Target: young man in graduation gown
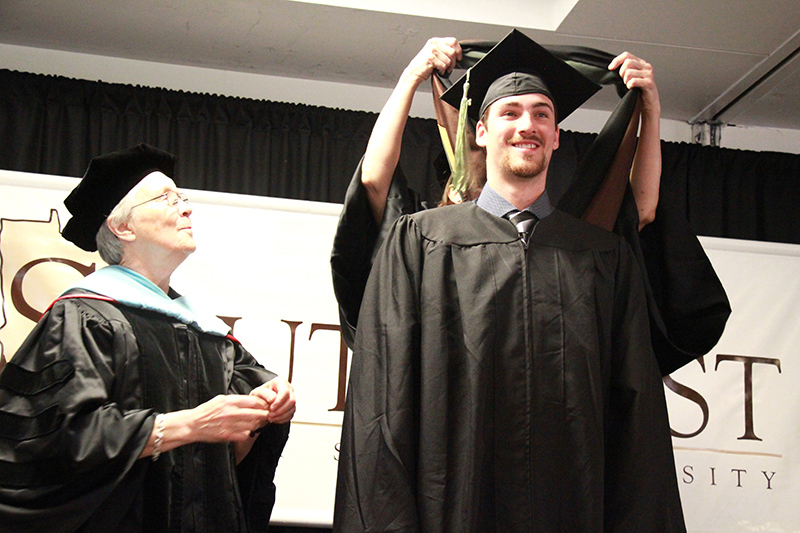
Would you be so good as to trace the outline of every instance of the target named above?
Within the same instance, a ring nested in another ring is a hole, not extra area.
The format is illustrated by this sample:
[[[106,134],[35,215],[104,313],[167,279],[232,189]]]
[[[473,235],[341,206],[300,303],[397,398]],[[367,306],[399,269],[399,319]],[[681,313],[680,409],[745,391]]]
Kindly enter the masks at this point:
[[[401,217],[391,230],[370,274],[358,323],[342,435],[334,521],[335,531],[511,532],[516,531],[684,531],[661,375],[651,347],[643,280],[625,239],[551,208],[545,188],[549,160],[559,141],[558,123],[597,90],[595,85],[518,32],[513,32],[471,69],[468,90],[478,144],[486,149],[487,183],[477,200]],[[515,228],[519,211],[527,221]],[[450,90],[462,91],[464,78]]]
[[[53,304],[0,374],[0,531],[106,531],[207,531],[222,532],[266,530],[274,500],[273,477],[296,405],[291,384],[264,368],[233,338],[224,322],[199,310],[169,286],[170,275],[195,248],[190,217],[192,209],[173,183],[174,156],[145,144],[93,158],[83,179],[64,202],[73,215],[62,235],[86,251],[98,250],[109,265],[86,277]]]
[[[651,64],[627,52],[617,56],[582,47],[555,46],[548,49],[599,84],[614,86],[620,101],[597,137],[560,131],[560,148],[553,154],[546,185],[553,206],[626,237],[644,273],[653,347],[663,376],[707,353],[718,342],[731,309],[723,286],[684,215],[679,198],[661,189],[660,101]],[[452,70],[470,67],[491,48],[491,42],[432,37],[410,62],[377,118],[364,155],[348,188],[333,243],[331,258],[332,281],[340,313],[343,339],[352,350],[360,305],[374,256],[397,217],[444,203],[453,203],[451,181],[446,182],[444,198],[439,184],[447,175],[461,175],[460,200],[475,200],[485,180],[485,155],[470,141],[469,156],[458,174],[458,158],[438,157],[417,143],[417,128],[405,128],[410,107],[419,84],[431,78],[439,131],[446,132],[445,153],[454,145],[460,94],[446,100],[438,99]]]

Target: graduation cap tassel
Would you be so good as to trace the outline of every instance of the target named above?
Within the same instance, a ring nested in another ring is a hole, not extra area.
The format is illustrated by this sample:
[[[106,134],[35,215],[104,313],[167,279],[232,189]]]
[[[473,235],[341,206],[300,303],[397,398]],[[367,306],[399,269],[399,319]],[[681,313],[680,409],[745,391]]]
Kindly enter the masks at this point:
[[[471,104],[468,94],[470,84],[469,80],[471,68],[466,73],[465,82],[463,88],[463,94],[459,108],[459,115],[456,139],[456,144],[454,152],[454,161],[451,182],[451,189],[458,197],[460,201],[464,200],[467,189],[470,182],[469,167],[467,157],[468,148],[467,133],[468,108]]]

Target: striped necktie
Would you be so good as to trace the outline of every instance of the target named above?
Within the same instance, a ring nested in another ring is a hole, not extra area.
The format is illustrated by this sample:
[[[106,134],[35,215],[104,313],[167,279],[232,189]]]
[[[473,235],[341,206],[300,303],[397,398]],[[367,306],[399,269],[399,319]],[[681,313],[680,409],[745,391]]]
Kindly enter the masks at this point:
[[[538,218],[529,211],[512,211],[508,216],[509,221],[516,226],[520,238],[527,247],[528,240],[535,225],[538,220]]]

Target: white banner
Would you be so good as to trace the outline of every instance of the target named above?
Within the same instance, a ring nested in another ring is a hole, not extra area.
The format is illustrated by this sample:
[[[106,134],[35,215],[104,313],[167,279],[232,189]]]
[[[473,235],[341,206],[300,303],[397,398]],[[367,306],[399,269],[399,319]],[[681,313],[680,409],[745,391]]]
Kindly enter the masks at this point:
[[[673,437],[677,472],[688,529],[693,532],[800,531],[800,449],[800,425],[794,419],[800,400],[800,323],[797,312],[800,295],[800,246],[720,239],[702,238],[702,242],[728,294],[733,311],[720,342],[701,362],[694,362],[672,374],[667,393],[672,431],[684,437]]]
[[[175,273],[171,282],[176,291],[204,299],[208,308],[232,323],[234,335],[268,368],[290,378],[297,392],[298,408],[276,478],[278,495],[272,523],[329,527],[331,523],[348,353],[341,341],[329,265],[330,249],[341,205],[284,200],[187,190],[194,211],[192,217],[198,249]],[[800,531],[798,451],[794,450],[800,431],[791,417],[800,403],[800,375],[794,350],[800,343],[800,323],[796,320],[794,299],[800,297],[800,246],[703,238],[704,245],[727,290],[734,311],[721,341],[708,355],[673,374],[666,384],[678,479],[689,532]],[[61,203],[77,179],[0,171],[0,274],[1,286],[0,351],[7,360],[30,330],[36,318],[62,290],[102,263],[97,255],[85,253],[60,237],[60,231],[69,216]]]

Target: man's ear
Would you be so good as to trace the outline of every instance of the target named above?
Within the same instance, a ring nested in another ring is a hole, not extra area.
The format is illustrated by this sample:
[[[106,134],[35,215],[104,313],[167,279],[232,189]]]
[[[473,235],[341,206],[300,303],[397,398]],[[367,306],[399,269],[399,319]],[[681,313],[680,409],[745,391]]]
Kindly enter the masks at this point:
[[[487,133],[486,128],[482,120],[476,124],[475,142],[478,146],[482,148],[486,148],[486,141],[485,137]]]
[[[556,125],[554,138],[553,149],[554,150],[558,148],[559,146],[560,129],[558,125]]]
[[[132,242],[135,238],[135,234],[132,228],[131,229],[130,221],[125,222],[119,225],[114,225],[108,218],[105,222],[110,230],[122,241],[128,242]]]

